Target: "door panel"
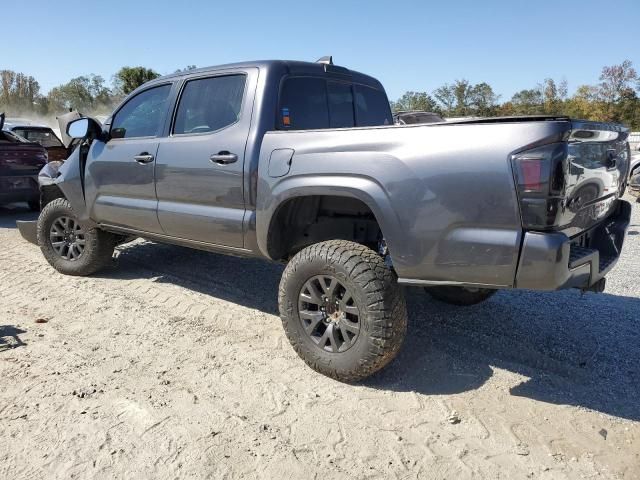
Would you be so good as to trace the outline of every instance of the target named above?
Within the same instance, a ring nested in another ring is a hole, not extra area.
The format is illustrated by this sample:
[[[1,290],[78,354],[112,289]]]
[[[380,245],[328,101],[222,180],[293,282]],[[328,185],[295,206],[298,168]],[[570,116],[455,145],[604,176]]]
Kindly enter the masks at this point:
[[[91,217],[100,223],[123,226],[156,233],[162,232],[157,216],[157,202],[154,183],[154,163],[139,163],[133,158],[143,152],[155,156],[158,148],[158,138],[150,139],[112,140],[107,143],[94,142],[88,155],[86,184],[88,193],[93,192],[93,207]]]
[[[172,136],[160,141],[156,163],[156,190],[158,201],[158,217],[163,230],[168,235],[227,246],[243,247],[243,222],[245,210],[243,183],[244,154],[249,130],[257,70],[249,69],[241,75],[220,74],[212,77],[190,80],[185,83],[176,112]]]
[[[157,216],[157,204],[154,169],[159,141],[167,116],[168,100],[173,84],[165,84],[147,89],[128,99],[115,114],[111,123],[110,140],[106,143],[94,141],[88,154],[85,180],[87,201],[91,208],[91,218],[100,223],[116,225],[156,233],[162,232]]]

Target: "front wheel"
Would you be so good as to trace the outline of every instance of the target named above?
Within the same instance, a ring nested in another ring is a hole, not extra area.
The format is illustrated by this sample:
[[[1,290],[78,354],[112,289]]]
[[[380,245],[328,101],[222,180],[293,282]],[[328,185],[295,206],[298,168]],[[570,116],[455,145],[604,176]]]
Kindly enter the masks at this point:
[[[495,294],[498,290],[489,289],[451,286],[439,286],[435,287],[426,287],[425,290],[435,299],[445,303],[461,306],[471,306],[483,302]]]
[[[68,201],[63,198],[58,198],[47,204],[39,216],[37,226],[37,240],[43,254],[50,265],[60,272],[68,275],[85,276],[94,273],[105,266],[112,258],[115,245],[115,236],[96,228],[86,228],[78,220]]]
[[[354,242],[335,240],[316,244],[306,248],[293,257],[284,271],[279,290],[279,308],[285,332],[295,351],[314,370],[341,381],[351,382],[360,380],[383,368],[397,355],[406,333],[407,317],[405,301],[394,274],[385,264],[383,259],[371,249]]]

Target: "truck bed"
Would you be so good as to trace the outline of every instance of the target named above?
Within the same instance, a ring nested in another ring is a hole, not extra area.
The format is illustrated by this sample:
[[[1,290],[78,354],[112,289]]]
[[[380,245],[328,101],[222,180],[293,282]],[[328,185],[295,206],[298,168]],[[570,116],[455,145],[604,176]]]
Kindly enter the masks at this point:
[[[258,230],[267,226],[279,193],[297,185],[311,193],[316,184],[376,205],[376,217],[380,223],[399,276],[408,283],[416,279],[437,283],[510,287],[514,284],[521,242],[525,230],[512,162],[513,155],[544,145],[566,143],[570,160],[561,173],[566,184],[555,200],[559,208],[558,223],[553,229],[570,237],[578,236],[611,214],[624,183],[627,160],[626,130],[621,126],[572,120],[567,117],[535,116],[467,120],[450,123],[304,131],[272,131],[265,135],[261,151],[257,205]],[[279,177],[269,173],[270,153],[281,148],[294,150],[288,174]],[[615,166],[607,165],[613,151],[616,162]],[[327,185],[326,173],[332,176],[331,184]]]

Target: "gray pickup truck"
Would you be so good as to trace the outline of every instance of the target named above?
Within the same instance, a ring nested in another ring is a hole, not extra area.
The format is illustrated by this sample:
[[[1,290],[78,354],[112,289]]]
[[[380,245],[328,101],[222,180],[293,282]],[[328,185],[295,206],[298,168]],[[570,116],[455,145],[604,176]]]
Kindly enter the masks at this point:
[[[485,300],[499,289],[555,290],[569,288],[597,291],[604,289],[604,277],[619,257],[630,218],[631,204],[620,199],[626,187],[629,160],[628,131],[621,126],[545,116],[485,119],[436,124],[395,126],[383,86],[374,78],[325,62],[264,61],[219,66],[170,75],[145,84],[127,97],[103,125],[87,117],[70,122],[65,133],[83,142],[58,170],[40,175],[43,209],[37,222],[19,224],[24,236],[37,242],[50,265],[64,274],[88,276],[110,262],[115,246],[136,237],[232,255],[255,256],[287,264],[279,287],[279,308],[286,334],[297,353],[316,371],[344,381],[360,380],[383,367],[398,353],[407,328],[407,315],[401,285],[419,286],[441,301],[467,306]]]

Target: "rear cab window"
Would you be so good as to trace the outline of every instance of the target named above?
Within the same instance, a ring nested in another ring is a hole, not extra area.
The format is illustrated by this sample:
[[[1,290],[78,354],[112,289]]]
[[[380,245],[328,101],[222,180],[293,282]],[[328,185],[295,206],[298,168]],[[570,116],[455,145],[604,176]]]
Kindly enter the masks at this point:
[[[306,77],[288,77],[283,81],[280,93],[277,124],[279,130],[301,130],[391,125],[393,121],[390,106],[384,91],[370,86],[326,78],[310,76]]]

